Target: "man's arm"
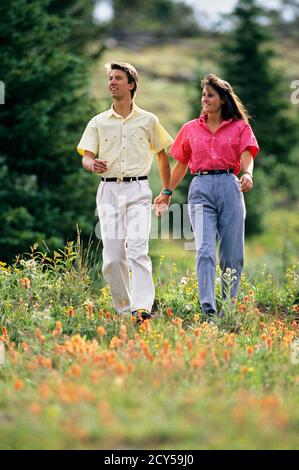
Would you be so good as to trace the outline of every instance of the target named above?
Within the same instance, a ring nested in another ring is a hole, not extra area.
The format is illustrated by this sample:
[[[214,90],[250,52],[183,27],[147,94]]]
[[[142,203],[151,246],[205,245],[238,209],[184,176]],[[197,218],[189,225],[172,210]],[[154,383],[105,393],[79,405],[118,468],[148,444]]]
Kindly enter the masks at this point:
[[[84,155],[82,159],[82,165],[85,170],[91,172],[98,173],[102,173],[106,171],[107,171],[108,167],[107,166],[107,162],[103,160],[97,159],[96,160],[96,156],[93,152],[85,150]]]
[[[164,148],[157,155],[157,159],[158,167],[163,189],[170,189],[171,170],[170,167],[169,158]],[[171,196],[169,195],[163,195],[161,194],[155,198],[156,212],[157,216],[159,216],[166,211],[169,204]],[[162,203],[157,203],[157,201],[160,197],[164,197]]]
[[[169,188],[170,184],[171,174],[169,159],[169,158],[165,150],[166,149],[162,149],[157,155],[157,160],[159,172],[162,183],[163,188]]]

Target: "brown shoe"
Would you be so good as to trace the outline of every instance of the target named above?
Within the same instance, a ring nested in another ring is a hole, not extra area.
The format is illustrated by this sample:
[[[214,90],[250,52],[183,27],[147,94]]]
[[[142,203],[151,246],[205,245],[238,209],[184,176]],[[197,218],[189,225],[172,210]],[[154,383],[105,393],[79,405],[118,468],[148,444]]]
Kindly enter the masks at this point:
[[[147,310],[143,309],[138,309],[133,311],[132,310],[132,315],[135,319],[136,317],[136,321],[141,322],[145,321],[143,320],[148,320],[152,318],[152,317],[151,313]]]

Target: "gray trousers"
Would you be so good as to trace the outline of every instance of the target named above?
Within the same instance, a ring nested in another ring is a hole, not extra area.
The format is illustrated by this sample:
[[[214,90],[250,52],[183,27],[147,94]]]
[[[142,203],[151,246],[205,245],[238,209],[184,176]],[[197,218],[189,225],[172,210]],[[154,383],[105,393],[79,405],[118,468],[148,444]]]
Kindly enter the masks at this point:
[[[188,195],[189,213],[195,237],[197,255],[196,256],[196,267],[199,290],[199,298],[203,312],[217,311],[216,306],[215,281],[216,275],[216,241],[218,237],[219,249],[219,261],[222,274],[222,295],[224,299],[229,296],[236,298],[243,268],[244,252],[244,243],[245,207],[243,194],[240,190],[240,184],[238,179],[234,174],[226,173],[224,174],[195,176],[190,186]]]

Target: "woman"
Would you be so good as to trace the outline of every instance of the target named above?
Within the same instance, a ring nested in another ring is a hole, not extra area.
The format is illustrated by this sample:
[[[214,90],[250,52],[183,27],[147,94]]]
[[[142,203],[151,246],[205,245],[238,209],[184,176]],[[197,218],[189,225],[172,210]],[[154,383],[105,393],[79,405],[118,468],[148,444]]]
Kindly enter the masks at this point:
[[[222,273],[222,296],[236,298],[243,266],[245,207],[243,193],[251,190],[253,186],[253,160],[260,149],[249,123],[246,110],[228,82],[210,73],[202,81],[202,111],[200,117],[187,123],[182,127],[169,151],[177,161],[172,173],[170,190],[174,189],[181,181],[189,168],[194,177],[190,185],[188,196],[189,211],[196,242],[196,264],[200,301],[204,317],[210,319],[217,315],[215,289],[216,265],[216,238],[219,243],[219,260]],[[164,203],[169,203],[170,195],[163,194],[157,198],[156,203],[160,206]],[[242,175],[239,180],[237,176],[242,168]]]

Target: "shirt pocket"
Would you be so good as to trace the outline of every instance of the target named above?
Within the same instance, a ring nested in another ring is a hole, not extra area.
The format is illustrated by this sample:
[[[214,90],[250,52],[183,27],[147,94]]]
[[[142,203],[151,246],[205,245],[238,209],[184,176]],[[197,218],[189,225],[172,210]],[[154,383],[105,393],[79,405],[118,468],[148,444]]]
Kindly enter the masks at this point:
[[[115,134],[108,134],[103,136],[100,142],[100,154],[103,156],[109,156],[112,152],[114,153],[116,149],[117,145],[117,135]]]
[[[234,137],[224,137],[218,139],[218,151],[219,157],[220,155],[224,162],[229,163],[236,165],[235,164],[240,161],[240,138]]]
[[[205,136],[193,136],[189,138],[190,144],[192,150],[192,154],[195,156],[208,156],[210,152],[211,141],[211,137]]]
[[[130,147],[131,153],[130,158],[135,161],[138,160],[143,160],[148,156],[150,149],[150,145],[146,134],[144,130],[140,129],[137,129],[133,131],[135,132],[131,132],[129,136],[130,142]]]

